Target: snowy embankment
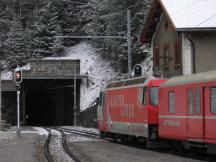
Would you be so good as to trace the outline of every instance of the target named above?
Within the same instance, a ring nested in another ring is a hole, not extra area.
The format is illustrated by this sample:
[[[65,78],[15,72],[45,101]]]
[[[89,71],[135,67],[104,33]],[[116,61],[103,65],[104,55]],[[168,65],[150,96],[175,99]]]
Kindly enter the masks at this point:
[[[85,42],[81,42],[81,43],[77,45],[67,49],[65,57],[67,58],[74,59],[80,59],[81,66],[80,69],[80,73],[83,74],[88,74],[88,87],[86,82],[83,82],[81,86],[81,90],[80,107],[81,110],[84,110],[90,106],[95,100],[99,95],[100,89],[105,87],[105,84],[106,86],[108,80],[115,78],[117,76],[117,72],[115,72],[111,66],[111,63],[102,59],[98,53],[97,53],[95,48],[92,47],[89,43]]]

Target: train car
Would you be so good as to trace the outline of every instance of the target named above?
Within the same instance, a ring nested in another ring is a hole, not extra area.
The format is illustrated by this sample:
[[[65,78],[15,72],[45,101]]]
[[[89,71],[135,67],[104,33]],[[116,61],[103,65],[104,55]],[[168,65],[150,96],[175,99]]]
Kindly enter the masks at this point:
[[[138,77],[120,81],[112,82],[108,84],[105,90],[100,93],[99,103],[98,110],[98,127],[100,131],[102,136],[108,136],[113,138],[118,137],[125,139],[127,138],[124,136],[131,137],[143,137],[147,139],[152,139],[157,138],[158,116],[158,88],[165,80],[161,79],[142,77]]]
[[[211,71],[202,73],[177,77],[172,78],[162,84],[159,90],[159,137],[174,140],[181,141],[185,143],[189,144],[190,147],[195,147],[206,148],[212,144],[216,144],[216,85],[216,71]]]

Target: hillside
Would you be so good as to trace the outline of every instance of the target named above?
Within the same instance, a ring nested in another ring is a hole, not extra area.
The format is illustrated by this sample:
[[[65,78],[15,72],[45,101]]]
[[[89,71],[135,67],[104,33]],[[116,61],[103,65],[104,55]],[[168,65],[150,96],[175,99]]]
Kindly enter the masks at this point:
[[[66,55],[65,57],[72,59],[80,59],[81,63],[81,74],[87,74],[87,72],[89,76],[88,80],[89,84],[87,87],[87,83],[83,82],[81,88],[81,101],[80,106],[81,110],[83,110],[87,108],[91,105],[91,103],[95,101],[96,97],[98,97],[101,88],[104,88],[108,80],[112,79],[116,77],[118,73],[114,71],[112,67],[111,66],[111,62],[103,60],[100,55],[100,54],[96,52],[96,49],[86,42],[81,42],[81,43],[75,46],[71,47],[66,50]]]

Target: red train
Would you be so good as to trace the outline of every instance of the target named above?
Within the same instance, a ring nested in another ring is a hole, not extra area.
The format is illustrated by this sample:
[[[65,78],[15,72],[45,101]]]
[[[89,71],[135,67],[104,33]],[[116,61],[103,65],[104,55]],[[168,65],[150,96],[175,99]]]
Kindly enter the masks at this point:
[[[216,71],[202,73],[185,76],[175,77],[167,80],[163,79],[141,77],[118,81],[109,83],[104,91],[100,93],[98,111],[98,127],[102,136],[108,136],[113,138],[132,139],[144,139],[148,143],[153,140],[165,139],[182,145],[180,146],[201,148],[205,150],[212,147],[215,147],[216,141]]]

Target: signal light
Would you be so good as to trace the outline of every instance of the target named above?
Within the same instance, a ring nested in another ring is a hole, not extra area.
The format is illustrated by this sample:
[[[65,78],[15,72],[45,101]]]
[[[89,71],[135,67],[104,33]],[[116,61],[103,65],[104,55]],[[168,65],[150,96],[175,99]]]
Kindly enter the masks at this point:
[[[15,70],[15,83],[16,83],[20,84],[22,81],[22,71],[20,67],[17,67]]]
[[[142,66],[138,64],[136,64],[133,69],[134,71],[134,77],[137,77],[142,76]]]

